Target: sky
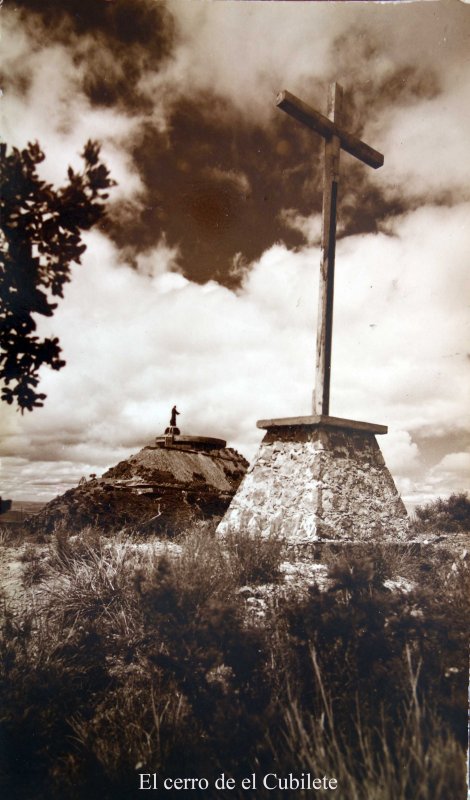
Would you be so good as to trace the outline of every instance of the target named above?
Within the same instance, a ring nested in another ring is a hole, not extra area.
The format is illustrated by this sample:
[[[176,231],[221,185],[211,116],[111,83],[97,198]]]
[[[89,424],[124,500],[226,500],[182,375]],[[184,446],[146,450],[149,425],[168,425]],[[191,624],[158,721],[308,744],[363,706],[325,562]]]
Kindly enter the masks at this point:
[[[83,237],[87,249],[52,319],[38,319],[38,332],[59,337],[66,365],[61,371],[41,370],[40,390],[48,396],[43,407],[22,415],[4,403],[0,411],[1,495],[17,500],[47,500],[134,453],[163,431],[176,402],[182,433],[219,436],[252,460],[263,434],[256,426],[257,419],[310,415],[314,370],[321,221],[323,143],[320,137],[276,108],[276,95],[285,88],[325,114],[329,83],[337,80],[344,88],[343,125],[386,156],[384,166],[376,171],[345,153],[341,155],[330,414],[389,426],[378,442],[407,507],[470,488],[469,352],[470,172],[470,4],[455,0],[407,3],[202,0],[5,0],[1,13],[1,125],[3,141],[20,148],[37,139],[46,155],[40,174],[57,186],[65,184],[68,164],[80,168],[79,154],[88,138],[100,141],[102,157],[117,184],[111,191],[105,221]]]

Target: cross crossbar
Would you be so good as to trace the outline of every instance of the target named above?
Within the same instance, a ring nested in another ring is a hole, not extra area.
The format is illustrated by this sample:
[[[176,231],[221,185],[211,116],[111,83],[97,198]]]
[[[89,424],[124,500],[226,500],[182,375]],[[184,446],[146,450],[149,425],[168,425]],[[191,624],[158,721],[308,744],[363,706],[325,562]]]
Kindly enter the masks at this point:
[[[345,131],[339,126],[288,91],[282,91],[277,98],[276,105],[281,109],[325,138],[329,139],[336,135],[339,139],[341,148],[366,164],[376,169],[382,166],[384,162],[384,156],[354,135]]]
[[[321,247],[322,254],[320,272],[318,304],[315,386],[313,397],[313,414],[320,417],[329,416],[332,340],[335,251],[336,245],[336,225],[340,154],[341,148],[376,170],[384,164],[384,156],[341,127],[341,115],[343,90],[339,84],[335,83],[330,86],[328,105],[328,116],[323,115],[287,91],[280,92],[277,99],[276,106],[324,137],[324,174]]]

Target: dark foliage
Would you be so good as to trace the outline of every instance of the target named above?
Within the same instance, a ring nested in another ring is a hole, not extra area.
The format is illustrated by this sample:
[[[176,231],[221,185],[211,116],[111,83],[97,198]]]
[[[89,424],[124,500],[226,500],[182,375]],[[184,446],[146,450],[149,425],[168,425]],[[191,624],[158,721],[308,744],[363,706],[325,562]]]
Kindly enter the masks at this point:
[[[40,339],[36,334],[35,314],[51,317],[57,305],[51,298],[63,296],[64,285],[70,280],[70,266],[72,262],[79,263],[86,246],[81,242],[81,233],[93,227],[104,215],[104,201],[107,197],[106,189],[113,185],[106,167],[99,159],[99,146],[89,140],[83,151],[84,169],[79,174],[69,167],[67,184],[58,189],[40,179],[36,168],[45,158],[37,142],[20,151],[16,147],[8,154],[5,144],[0,146],[0,181],[2,186],[0,204],[2,227],[0,242],[0,378],[4,383],[1,398],[9,404],[17,403],[22,412],[42,405],[45,395],[36,391],[39,381],[38,370],[44,364],[57,371],[65,365],[57,337]]]
[[[204,762],[206,770],[215,773],[219,764],[230,763],[232,771],[246,773],[250,769],[249,757],[260,738],[269,718],[270,693],[265,668],[267,654],[265,638],[260,630],[246,626],[241,605],[234,600],[211,595],[202,599],[199,584],[183,586],[168,561],[161,561],[158,570],[149,582],[138,582],[144,615],[145,627],[149,636],[146,656],[150,662],[162,669],[167,677],[187,700],[198,729],[204,732],[205,747],[199,743],[195,752],[186,754],[187,767],[200,771]]]
[[[85,800],[126,800],[137,795],[138,771],[167,776],[205,776],[213,780],[207,792],[191,792],[191,796],[243,798],[247,794],[214,792],[213,778],[222,771],[235,778],[274,771],[281,775],[308,769],[341,776],[344,799],[372,796],[366,788],[383,786],[377,800],[441,800],[445,796],[461,796],[466,727],[466,617],[468,613],[468,570],[462,560],[460,575],[442,570],[435,575],[434,592],[395,593],[384,588],[385,559],[363,552],[360,558],[338,555],[330,569],[330,590],[271,603],[262,622],[250,622],[245,601],[231,577],[238,573],[237,553],[224,551],[219,541],[189,535],[178,558],[152,557],[148,550],[137,563],[89,531],[85,541],[58,536],[51,555],[50,592],[39,621],[30,610],[15,618],[7,614],[0,646],[0,735],[3,751],[6,796],[20,800]],[[259,797],[307,797],[303,792],[287,794],[264,792],[260,786]],[[443,794],[442,786],[452,786],[451,795]],[[433,708],[433,725],[425,706]]]
[[[320,671],[326,676],[336,717],[354,741],[355,731],[351,724],[359,696],[361,717],[367,725],[373,726],[380,706],[384,709],[386,716],[398,724],[408,699],[404,693],[407,676],[418,673],[420,697],[427,699],[452,728],[455,736],[465,743],[466,651],[466,612],[459,597],[439,590],[435,582],[434,591],[419,589],[407,594],[387,589],[382,582],[383,578],[374,568],[373,558],[347,561],[340,557],[329,573],[333,583],[328,591],[311,590],[309,599],[287,605],[286,612],[290,645],[292,649],[292,668],[298,676],[302,703],[308,707],[318,707],[321,700],[309,660],[312,646],[317,654]]]
[[[230,558],[230,562],[234,565],[237,575],[237,582],[240,586],[258,584],[274,583],[279,581],[281,577],[280,566],[285,553],[285,543],[283,539],[275,536],[265,537],[258,533],[252,534],[232,531],[225,537],[224,545]]]
[[[425,505],[416,507],[415,512],[417,519],[417,525],[418,529],[432,530],[451,533],[453,532],[470,531],[470,500],[467,493],[453,493],[447,498],[439,498]]]

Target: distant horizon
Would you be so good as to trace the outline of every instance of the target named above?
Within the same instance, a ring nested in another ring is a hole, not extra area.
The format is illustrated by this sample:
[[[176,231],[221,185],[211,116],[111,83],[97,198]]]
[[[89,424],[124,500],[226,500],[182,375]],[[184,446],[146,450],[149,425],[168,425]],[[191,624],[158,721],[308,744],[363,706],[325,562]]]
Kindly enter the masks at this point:
[[[66,366],[60,372],[41,368],[39,390],[47,395],[44,406],[22,416],[0,402],[1,493],[5,498],[57,496],[91,473],[100,474],[141,447],[167,425],[172,404],[178,403],[182,430],[221,436],[251,462],[263,434],[255,427],[258,419],[310,414],[314,381],[322,192],[322,139],[275,107],[278,92],[285,89],[325,114],[329,84],[337,80],[344,88],[344,127],[384,155],[384,165],[375,171],[346,153],[341,154],[330,415],[389,425],[378,444],[407,507],[470,489],[470,436],[468,363],[470,272],[470,160],[467,153],[470,124],[470,4],[460,3],[261,3],[131,0],[107,3],[83,0],[77,14],[55,0],[23,0],[2,7],[3,117],[7,148],[37,140],[46,155],[39,174],[59,188],[67,179],[67,166],[81,170],[80,152],[88,138],[101,142],[101,156],[117,184],[110,192],[106,222],[82,237],[87,249],[52,317],[38,319],[38,334],[59,337]]]
[[[65,492],[78,486],[78,481],[65,487],[60,491],[46,498],[46,493],[40,498],[38,494],[29,494],[23,498],[19,493],[17,497],[8,497],[2,496],[4,500],[11,499],[12,503],[12,509],[21,510],[21,506],[31,504],[43,507],[53,500],[65,493]],[[403,501],[409,514],[413,514],[417,506],[424,505],[429,502],[437,498],[434,496],[429,497],[429,499],[418,502],[415,498],[411,498],[401,495]],[[109,467],[105,467],[102,474],[97,474],[97,478],[101,478],[104,473],[115,464],[110,464]],[[440,497],[445,497],[454,493],[452,490],[446,495],[437,495]],[[88,481],[91,475],[82,476]],[[129,457],[133,454],[134,453],[129,453]],[[226,447],[230,447],[229,442]],[[0,518],[0,528],[1,526],[1,516]],[[141,446],[145,447],[145,444]],[[455,493],[459,493],[457,490]]]

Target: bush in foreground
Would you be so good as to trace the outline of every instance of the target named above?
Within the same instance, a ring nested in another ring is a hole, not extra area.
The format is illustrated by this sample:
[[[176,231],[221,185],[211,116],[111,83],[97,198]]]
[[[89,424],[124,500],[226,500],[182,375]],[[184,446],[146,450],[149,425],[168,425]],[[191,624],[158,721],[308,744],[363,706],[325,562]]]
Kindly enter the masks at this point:
[[[415,526],[420,530],[436,531],[445,533],[466,532],[470,532],[470,500],[467,493],[453,493],[447,499],[439,498],[422,506],[417,506],[415,510],[416,519]]]
[[[59,538],[49,552],[46,577],[36,589],[39,605],[16,617],[6,616],[1,645],[2,666],[0,697],[5,795],[20,800],[93,800],[128,800],[137,791],[139,771],[165,776],[205,776],[211,779],[222,771],[239,781],[248,774],[311,772],[338,778],[342,800],[364,797],[373,800],[442,800],[442,786],[451,786],[453,798],[463,792],[465,773],[466,614],[468,569],[434,576],[434,593],[393,594],[383,586],[384,564],[376,559],[337,558],[330,570],[330,591],[272,601],[262,622],[249,621],[240,588],[250,574],[261,581],[254,555],[270,545],[257,542],[242,553],[248,564],[239,566],[243,537],[232,548],[200,530],[180,541],[179,555],[162,555],[152,543],[118,542],[112,544],[89,532],[85,543]],[[279,574],[280,550],[264,572],[271,580]],[[286,791],[260,791],[256,796],[287,797]],[[202,791],[204,797],[224,797],[222,791]],[[239,788],[226,796],[247,797]],[[294,791],[292,797],[310,796],[308,792]]]

